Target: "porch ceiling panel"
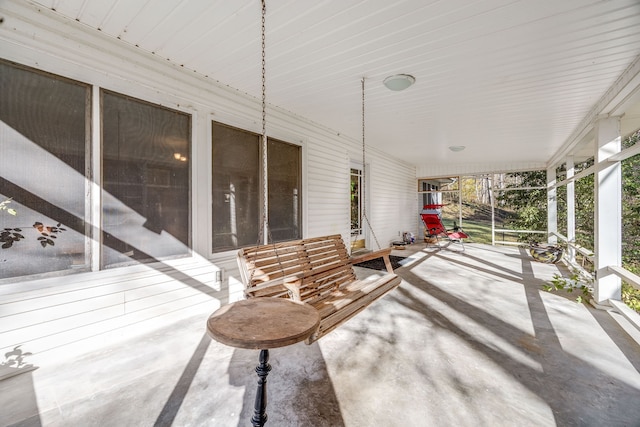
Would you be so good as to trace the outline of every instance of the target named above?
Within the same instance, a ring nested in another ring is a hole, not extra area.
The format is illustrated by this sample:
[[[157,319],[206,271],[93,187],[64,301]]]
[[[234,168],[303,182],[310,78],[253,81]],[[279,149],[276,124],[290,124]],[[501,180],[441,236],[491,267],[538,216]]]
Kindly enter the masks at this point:
[[[267,96],[270,103],[357,139],[361,139],[361,106],[360,79],[366,78],[366,132],[367,143],[412,164],[511,163],[545,163],[559,150],[587,114],[629,65],[640,55],[640,3],[636,0],[491,0],[477,1],[459,0],[437,1],[411,0],[329,0],[323,1],[267,0]],[[260,96],[260,0],[211,1],[199,0],[118,0],[111,2],[80,0],[39,0],[35,3],[162,58],[254,96]],[[391,92],[381,84],[385,76],[403,72],[415,76],[417,84],[402,92]],[[454,145],[466,145],[466,150],[454,154],[447,147]]]

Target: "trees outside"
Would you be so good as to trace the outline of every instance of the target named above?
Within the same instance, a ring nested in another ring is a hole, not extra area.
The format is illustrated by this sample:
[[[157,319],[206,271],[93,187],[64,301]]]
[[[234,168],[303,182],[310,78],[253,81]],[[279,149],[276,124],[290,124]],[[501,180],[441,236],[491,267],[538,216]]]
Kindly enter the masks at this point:
[[[458,188],[460,188],[462,209],[463,229],[470,235],[473,242],[491,244],[492,213],[491,208],[492,202],[494,206],[495,227],[514,230],[547,231],[547,209],[546,170],[499,174],[490,174],[462,177],[459,182],[452,182],[452,186],[440,189],[442,202],[448,205],[443,208],[443,215],[446,219],[455,221],[458,216]],[[622,176],[622,252],[623,268],[640,275],[640,153],[621,162]],[[575,219],[576,243],[581,246],[590,250],[594,250],[594,215],[595,209],[594,186],[594,175],[590,174],[574,181],[575,197]],[[559,233],[567,236],[567,193],[566,186],[559,186],[556,193],[558,222]],[[546,240],[543,234],[521,233],[515,237],[522,243]],[[640,129],[622,141],[623,150],[640,142]],[[595,162],[592,158],[574,165],[575,175],[592,166]],[[566,168],[563,164],[556,171],[556,179],[561,182],[567,178]],[[640,294],[626,284],[623,288],[623,300],[626,294]],[[504,235],[496,236],[496,240],[508,240],[509,232]],[[640,301],[637,308],[630,303],[633,308],[640,309]],[[447,222],[446,227],[453,226]]]
[[[622,267],[636,274],[640,274],[640,154],[621,161],[622,178]],[[496,201],[498,205],[513,211],[514,215],[510,222],[511,228],[534,230],[546,229],[547,210],[546,189],[538,190],[515,190],[497,194]],[[594,175],[592,174],[575,181],[575,212],[576,244],[594,250]],[[514,174],[506,179],[507,183],[515,177],[517,184],[506,184],[530,187],[546,185],[546,171],[534,171]],[[557,188],[558,228],[561,233],[567,233],[567,198],[566,185]],[[640,292],[623,282],[623,300],[634,309],[640,311]],[[640,142],[640,129],[622,141],[623,150]],[[593,158],[574,166],[576,173],[593,166]],[[564,164],[556,172],[558,181],[566,180],[566,170]],[[520,241],[527,241],[529,235],[520,235]]]
[[[621,162],[622,174],[622,242],[623,248],[622,252],[623,262],[623,267],[637,274],[640,274],[640,153]],[[640,129],[624,140],[622,144],[623,149],[630,147],[640,142]]]
[[[506,220],[506,227],[517,230],[527,230],[538,231],[547,229],[547,204],[546,171],[526,171],[507,174],[504,180],[506,184],[504,188],[508,191],[497,192],[496,199],[497,205],[512,211],[512,216]],[[541,241],[540,235],[526,234],[518,234],[518,240],[522,242]]]

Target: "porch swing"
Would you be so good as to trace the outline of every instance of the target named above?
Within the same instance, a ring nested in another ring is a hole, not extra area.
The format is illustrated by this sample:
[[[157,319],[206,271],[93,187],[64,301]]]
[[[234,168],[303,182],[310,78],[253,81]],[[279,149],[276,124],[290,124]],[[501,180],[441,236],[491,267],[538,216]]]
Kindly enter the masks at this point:
[[[382,249],[357,257],[350,257],[342,237],[338,234],[277,243],[273,243],[268,220],[267,177],[266,92],[265,57],[265,9],[263,0],[262,18],[262,163],[264,177],[262,216],[257,245],[238,250],[237,260],[247,299],[256,298],[289,298],[297,302],[311,305],[318,311],[320,318],[319,328],[304,342],[311,344],[336,328],[399,285],[402,280],[394,273],[389,257],[391,248]],[[377,258],[383,258],[387,272],[361,280],[357,278],[352,265]],[[363,102],[363,166],[365,161],[364,120],[364,78],[362,82]],[[371,228],[364,210],[363,218]],[[379,247],[376,236],[370,229]]]

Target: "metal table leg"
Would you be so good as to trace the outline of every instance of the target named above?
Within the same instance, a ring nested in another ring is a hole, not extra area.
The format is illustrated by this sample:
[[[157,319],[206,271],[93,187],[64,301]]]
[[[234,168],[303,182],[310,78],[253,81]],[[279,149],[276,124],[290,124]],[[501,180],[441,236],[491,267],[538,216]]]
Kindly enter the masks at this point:
[[[259,364],[255,369],[258,376],[258,387],[256,393],[254,408],[254,414],[251,420],[252,426],[257,427],[263,427],[267,420],[266,408],[267,404],[267,376],[271,369],[271,365],[268,364],[269,358],[269,349],[264,349],[260,351],[259,360]]]

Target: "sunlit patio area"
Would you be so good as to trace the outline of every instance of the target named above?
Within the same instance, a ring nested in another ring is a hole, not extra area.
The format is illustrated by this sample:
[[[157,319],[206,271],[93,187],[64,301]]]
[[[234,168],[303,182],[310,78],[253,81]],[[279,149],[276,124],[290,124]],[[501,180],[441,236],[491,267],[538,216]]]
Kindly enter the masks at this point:
[[[544,292],[541,286],[556,274],[565,274],[563,265],[536,263],[524,249],[467,244],[464,252],[456,244],[443,249],[420,243],[392,253],[405,258],[396,272],[404,279],[398,288],[310,347],[302,343],[272,350],[268,388],[267,425],[276,426],[557,426],[638,426],[640,422],[640,355],[638,337],[624,331],[612,313],[575,302],[575,295]],[[66,348],[40,359],[36,370],[0,381],[1,424],[23,426],[193,426],[198,425],[247,426],[252,415],[257,378],[254,373],[258,351],[233,349],[208,338],[204,325],[213,305],[167,326],[84,352]],[[358,268],[358,276],[377,274],[374,269]]]
[[[640,118],[640,4],[637,0],[331,1],[178,1],[0,0],[0,419],[0,427],[173,426],[401,426],[588,426],[640,427]],[[356,255],[394,265],[395,274],[353,260]],[[256,395],[267,377],[266,419]],[[211,325],[221,319],[227,335]]]

